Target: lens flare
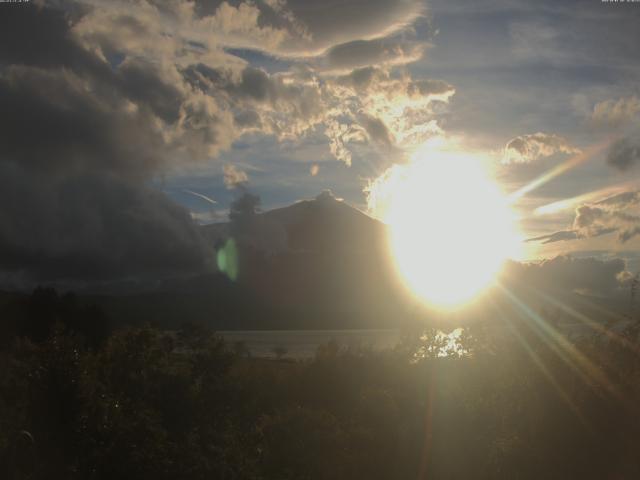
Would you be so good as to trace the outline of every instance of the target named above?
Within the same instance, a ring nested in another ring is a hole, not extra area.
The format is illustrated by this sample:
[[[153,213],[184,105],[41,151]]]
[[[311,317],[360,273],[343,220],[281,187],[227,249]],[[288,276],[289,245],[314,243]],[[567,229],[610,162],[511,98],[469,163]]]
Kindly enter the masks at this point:
[[[217,251],[216,258],[217,267],[219,271],[227,275],[229,279],[235,281],[238,276],[238,262],[238,250],[235,242],[233,238],[229,238],[224,245]]]

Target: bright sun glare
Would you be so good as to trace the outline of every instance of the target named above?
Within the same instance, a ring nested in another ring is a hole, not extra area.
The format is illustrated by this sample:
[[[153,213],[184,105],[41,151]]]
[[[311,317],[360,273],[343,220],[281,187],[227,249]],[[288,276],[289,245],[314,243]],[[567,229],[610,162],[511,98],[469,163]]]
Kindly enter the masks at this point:
[[[471,154],[424,145],[415,155],[411,163],[390,171],[373,186],[369,193],[379,200],[384,197],[383,220],[390,226],[390,247],[399,272],[416,295],[431,306],[448,309],[461,306],[491,285],[505,260],[516,255],[520,243],[514,229],[513,215],[506,198],[489,175],[482,158]]]

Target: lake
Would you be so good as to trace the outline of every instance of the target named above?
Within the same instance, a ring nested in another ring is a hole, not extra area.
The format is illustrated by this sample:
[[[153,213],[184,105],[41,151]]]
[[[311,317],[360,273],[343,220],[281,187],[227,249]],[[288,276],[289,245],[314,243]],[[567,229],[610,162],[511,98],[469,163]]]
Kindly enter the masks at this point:
[[[350,330],[264,330],[242,331],[217,331],[231,345],[242,341],[252,356],[262,358],[276,358],[275,349],[281,349],[283,358],[298,359],[312,358],[316,353],[318,346],[334,341],[341,349],[352,348],[363,348],[379,351],[393,348],[400,342],[402,335],[401,330],[391,329],[354,329]],[[601,325],[594,326],[581,323],[566,323],[555,326],[552,330],[565,336],[568,340],[573,341],[590,336],[602,336],[604,331],[619,335],[631,326],[634,322],[626,321],[621,321],[604,329]],[[494,334],[510,334],[500,326],[493,326]],[[544,334],[549,336],[549,331]]]
[[[390,329],[365,329],[361,330],[285,330],[221,331],[217,332],[230,344],[242,341],[253,357],[276,358],[275,349],[283,349],[285,358],[301,359],[310,358],[314,356],[318,347],[331,341],[335,341],[340,348],[368,348],[374,350],[383,350],[391,348],[397,345],[401,337],[401,331]]]

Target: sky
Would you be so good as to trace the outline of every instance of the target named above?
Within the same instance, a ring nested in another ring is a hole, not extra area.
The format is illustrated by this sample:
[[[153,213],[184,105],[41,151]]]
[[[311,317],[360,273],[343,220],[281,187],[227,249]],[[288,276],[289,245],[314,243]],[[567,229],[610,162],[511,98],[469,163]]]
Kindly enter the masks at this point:
[[[196,225],[224,219],[240,187],[260,195],[265,210],[313,197],[325,190],[370,214],[367,187],[396,165],[404,165],[416,149],[433,138],[444,138],[462,149],[491,159],[496,178],[507,193],[517,192],[537,179],[544,179],[513,202],[527,246],[527,261],[567,254],[623,265],[613,274],[625,278],[640,268],[640,82],[640,2],[479,0],[475,1],[353,0],[155,1],[36,0],[20,4],[0,4],[0,199],[4,206],[0,223],[0,270],[5,283],[53,278],[96,279],[209,269],[212,257]]]

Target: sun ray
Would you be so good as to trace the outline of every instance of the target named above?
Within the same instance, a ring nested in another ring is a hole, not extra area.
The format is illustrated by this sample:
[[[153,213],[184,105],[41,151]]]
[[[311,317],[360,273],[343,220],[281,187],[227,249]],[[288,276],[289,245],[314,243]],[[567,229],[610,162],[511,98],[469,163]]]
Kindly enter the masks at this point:
[[[630,190],[630,189],[637,188],[639,182],[633,181],[628,181],[600,189],[589,192],[576,196],[554,202],[538,207],[534,211],[534,215],[545,215],[554,213],[571,208],[578,204],[591,202]]]
[[[591,428],[587,421],[569,395],[556,378],[548,367],[544,363],[538,354],[527,342],[523,335],[518,332],[513,323],[508,317],[500,306],[496,304],[495,306],[504,324],[508,326],[509,332],[513,335],[524,350],[541,372],[545,378],[556,390],[560,397],[569,407],[580,420],[585,427]]]
[[[566,365],[579,375],[580,378],[588,384],[596,383],[604,388],[610,394],[626,406],[629,406],[624,397],[610,381],[605,372],[575,347],[567,338],[554,328],[539,315],[523,302],[511,291],[502,285],[499,285],[502,292],[504,292],[509,300],[531,321],[528,325],[533,326],[532,330],[560,357]]]
[[[514,203],[525,195],[538,188],[555,178],[585,162],[606,149],[615,139],[610,137],[592,146],[580,153],[575,155],[541,175],[509,196],[510,202]]]
[[[548,302],[559,308],[573,318],[591,330],[591,331],[602,335],[639,355],[640,350],[635,344],[599,322],[592,319],[561,301],[556,299],[552,296],[535,289],[534,292]],[[593,303],[591,307],[597,307]]]

